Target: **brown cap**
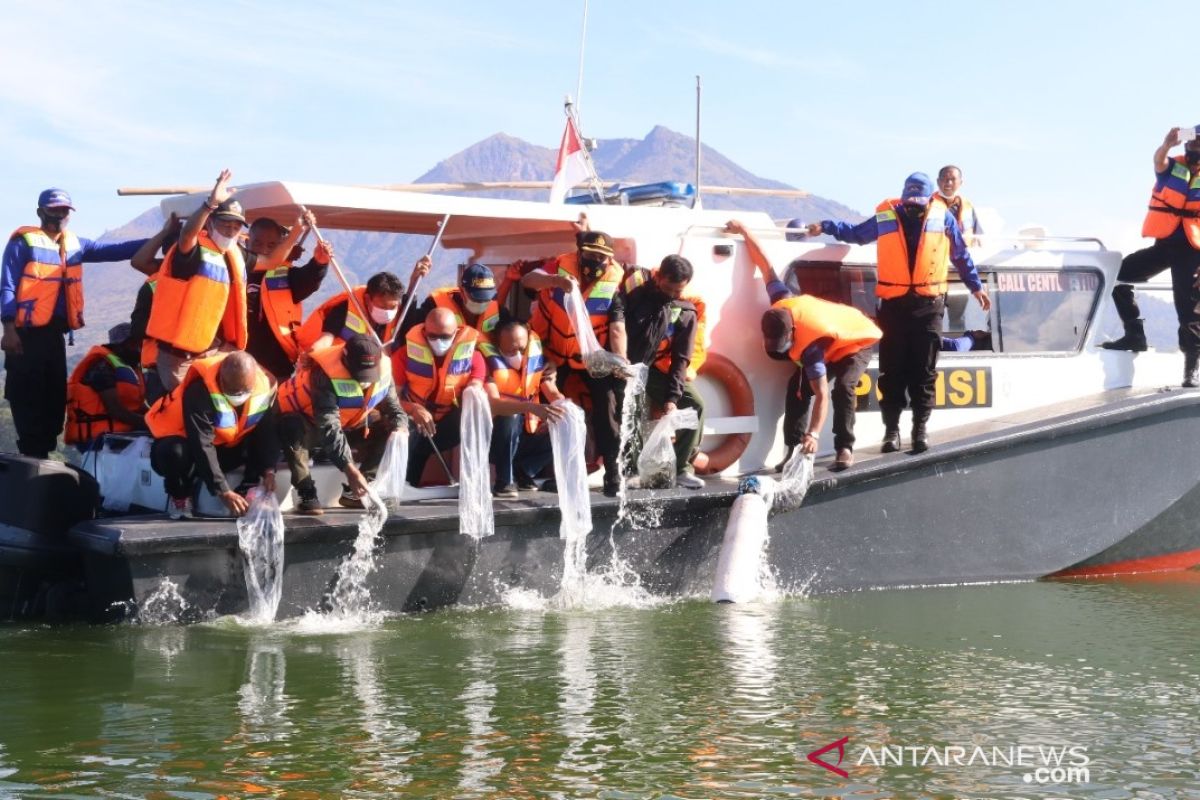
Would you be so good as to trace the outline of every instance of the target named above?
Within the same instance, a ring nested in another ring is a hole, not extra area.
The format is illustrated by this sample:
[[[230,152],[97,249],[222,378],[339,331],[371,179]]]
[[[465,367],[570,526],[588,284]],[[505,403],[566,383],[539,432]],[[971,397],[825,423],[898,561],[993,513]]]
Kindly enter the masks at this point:
[[[786,352],[792,339],[794,324],[791,315],[786,309],[778,308],[773,308],[763,313],[761,324],[761,328],[764,340],[764,348],[767,353],[775,353]]]
[[[216,219],[228,219],[235,220],[245,225],[246,221],[242,205],[235,199],[230,198],[218,205],[211,216]]]

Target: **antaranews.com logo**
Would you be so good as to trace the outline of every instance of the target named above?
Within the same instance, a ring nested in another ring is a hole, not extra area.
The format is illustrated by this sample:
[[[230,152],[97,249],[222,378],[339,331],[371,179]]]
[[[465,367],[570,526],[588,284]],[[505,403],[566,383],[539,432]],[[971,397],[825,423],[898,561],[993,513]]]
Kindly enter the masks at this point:
[[[864,767],[921,767],[1014,769],[1022,771],[1022,780],[1029,784],[1057,785],[1090,783],[1090,760],[1086,746],[1072,745],[1013,745],[971,746],[890,745],[850,747],[848,735],[805,754],[808,761],[843,778],[850,778],[849,770]]]

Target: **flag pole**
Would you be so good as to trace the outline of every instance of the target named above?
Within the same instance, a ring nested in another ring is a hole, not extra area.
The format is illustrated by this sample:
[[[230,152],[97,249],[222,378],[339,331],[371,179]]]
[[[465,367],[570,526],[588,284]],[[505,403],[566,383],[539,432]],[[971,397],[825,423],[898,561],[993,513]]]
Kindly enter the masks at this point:
[[[586,141],[582,135],[574,105],[569,95],[565,98],[564,111],[567,117],[568,123],[572,128],[581,145],[581,151],[589,174],[588,181],[591,190],[598,200],[603,201],[604,195],[604,187],[593,162]]]

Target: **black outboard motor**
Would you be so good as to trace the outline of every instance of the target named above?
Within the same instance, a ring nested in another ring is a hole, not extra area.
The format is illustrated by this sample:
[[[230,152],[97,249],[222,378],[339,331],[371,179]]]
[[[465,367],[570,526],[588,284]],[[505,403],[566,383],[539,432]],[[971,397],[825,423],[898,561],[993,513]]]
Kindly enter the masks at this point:
[[[73,616],[74,601],[83,589],[83,566],[80,554],[66,543],[67,530],[79,522],[94,518],[100,501],[98,484],[91,475],[66,463],[0,453],[0,620],[34,617],[56,619]]]

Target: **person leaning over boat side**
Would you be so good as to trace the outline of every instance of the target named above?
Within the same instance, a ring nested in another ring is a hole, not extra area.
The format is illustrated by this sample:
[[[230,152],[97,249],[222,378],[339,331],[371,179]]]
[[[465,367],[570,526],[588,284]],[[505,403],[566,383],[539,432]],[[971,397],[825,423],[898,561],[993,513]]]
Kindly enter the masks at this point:
[[[853,465],[857,398],[856,388],[870,360],[870,349],[880,340],[881,332],[872,320],[856,308],[807,295],[796,295],[778,277],[756,237],[738,220],[728,222],[727,231],[743,236],[751,260],[759,270],[771,304],[762,317],[762,330],[767,356],[776,360],[789,360],[797,366],[787,386],[783,429],[786,454],[775,470],[780,472],[798,445],[805,454],[815,454],[832,395],[835,460],[830,471],[841,471]]]
[[[17,448],[22,455],[45,459],[55,448],[64,423],[67,391],[66,353],[63,334],[70,334],[84,325],[83,263],[127,261],[145,243],[142,239],[103,245],[67,231],[70,214],[75,210],[68,192],[53,187],[40,193],[36,212],[40,225],[20,227],[9,236],[0,266],[0,321],[3,327],[0,345],[5,354],[5,398],[9,402],[17,435]]]
[[[494,273],[488,266],[478,263],[470,263],[464,268],[456,286],[444,287],[434,290],[415,312],[409,314],[403,322],[401,331],[402,335],[425,319],[430,311],[437,307],[448,308],[457,315],[460,324],[474,328],[486,337],[490,337],[498,326],[511,319],[511,314],[497,302],[497,288]]]
[[[343,344],[337,344],[312,353],[306,364],[280,385],[277,397],[278,428],[285,458],[291,471],[291,482],[299,497],[297,509],[300,514],[319,515],[323,513],[309,469],[309,442],[319,441],[326,456],[347,477],[346,489],[340,502],[343,507],[359,508],[380,463],[391,432],[407,428],[407,417],[400,405],[392,380],[391,362],[372,338],[356,335]],[[361,465],[355,465],[356,449]]]
[[[1113,300],[1124,327],[1124,335],[1117,340],[1100,344],[1104,349],[1142,352],[1148,348],[1144,327],[1132,284],[1145,282],[1168,268],[1171,273],[1173,298],[1178,321],[1178,344],[1184,355],[1183,387],[1200,386],[1200,315],[1196,311],[1195,281],[1200,279],[1200,137],[1188,139],[1182,156],[1169,157],[1169,151],[1183,141],[1181,128],[1172,128],[1154,154],[1155,183],[1141,235],[1155,239],[1150,247],[1128,254],[1122,261],[1112,293]]]
[[[233,516],[243,516],[249,508],[245,494],[256,482],[272,493],[275,489],[275,469],[280,453],[274,408],[275,382],[245,351],[233,351],[193,360],[179,385],[149,408],[145,423],[155,438],[151,451],[151,467],[162,476],[169,499],[168,514],[172,520],[192,518],[192,499],[199,479],[226,507]],[[244,466],[244,475],[237,489],[231,488],[225,473]]]
[[[280,381],[291,375],[301,351],[296,334],[303,323],[303,302],[319,289],[325,277],[332,255],[332,247],[325,241],[319,241],[310,260],[303,265],[293,266],[291,257],[303,232],[315,225],[315,216],[308,211],[305,216],[297,218],[290,229],[269,218],[257,218],[249,227],[249,237],[246,245],[248,338],[246,349],[260,365]],[[277,253],[286,256],[275,265]]]
[[[176,214],[171,213],[158,233],[144,243],[130,260],[134,268],[147,275],[135,298],[134,307],[130,315],[131,337],[140,342],[139,366],[145,391],[146,405],[151,404],[166,393],[157,375],[157,341],[145,335],[152,309],[158,273],[164,259],[159,257],[160,252],[165,256],[177,242],[183,224]]]
[[[938,191],[937,195],[954,215],[964,239],[971,248],[979,245],[978,237],[984,233],[973,204],[959,194],[963,181],[962,170],[954,165],[946,165],[939,170],[937,181]]]
[[[901,413],[908,403],[912,408],[912,452],[921,453],[928,449],[927,423],[933,408],[937,374],[936,368],[941,342],[940,332],[949,264],[953,262],[962,281],[986,312],[991,306],[955,218],[941,199],[933,196],[933,184],[925,173],[914,173],[906,179],[900,199],[888,199],[877,205],[876,215],[857,225],[827,220],[809,225],[809,235],[827,234],[847,243],[866,244],[876,241],[878,270],[876,292],[879,302],[877,320],[883,336],[879,346],[879,371],[880,404],[885,430],[882,452],[894,452],[902,449],[899,429]]]
[[[490,340],[481,338],[479,348],[487,368],[486,390],[494,418],[490,460],[497,470],[493,494],[498,497],[517,497],[519,489],[535,489],[534,478],[552,461],[553,453],[546,423],[565,419],[565,410],[552,404],[564,398],[556,387],[554,367],[545,360],[540,338],[519,321],[511,319],[499,324]],[[553,478],[542,485],[545,491],[557,490]]]
[[[348,294],[344,291],[332,297],[314,311],[304,323],[297,336],[301,350],[308,352],[323,349],[337,343],[343,343],[356,335],[370,335],[368,330],[373,330],[385,348],[392,346],[400,327],[398,316],[405,295],[403,283],[397,275],[384,271],[371,276],[365,285],[354,287],[353,293],[357,303],[351,302]],[[369,321],[362,318],[359,307],[369,316]]]
[[[392,355],[394,380],[404,409],[419,436],[410,445],[407,482],[418,487],[426,462],[436,446],[440,452],[456,447],[460,440],[461,402],[462,392],[470,385],[482,386],[487,374],[484,359],[477,347],[480,335],[475,329],[461,325],[450,309],[438,308],[430,312],[425,321],[408,331],[403,348],[396,348]]]
[[[582,395],[587,394],[591,404],[589,427],[604,464],[603,492],[608,496],[616,496],[619,490],[620,386],[615,375],[591,376],[582,360],[579,342],[564,306],[564,294],[579,286],[599,345],[623,358],[627,352],[623,302],[619,290],[624,274],[623,268],[615,261],[611,238],[606,233],[584,229],[577,232],[576,251],[557,256],[553,262],[553,272],[539,269],[527,273],[521,280],[522,288],[538,293],[529,326],[543,341],[547,355],[556,364],[558,389],[582,405]]]
[[[93,449],[105,433],[145,430],[144,415],[146,409],[144,384],[139,362],[141,341],[133,336],[131,323],[120,323],[109,330],[107,343],[94,346],[75,367],[68,381],[66,423],[64,440],[82,452]]]
[[[697,350],[697,339],[700,329],[698,308],[685,293],[694,273],[693,265],[681,255],[667,255],[648,279],[644,272],[636,272],[627,277],[624,288],[625,322],[628,338],[628,354],[632,362],[649,365],[644,396],[667,414],[677,409],[696,409],[700,423],[695,429],[681,429],[675,433],[676,486],[689,489],[702,489],[705,483],[695,475],[691,462],[698,452],[703,430],[704,403],[693,382],[695,374],[691,369]],[[629,488],[641,488],[636,475],[626,481]]]

